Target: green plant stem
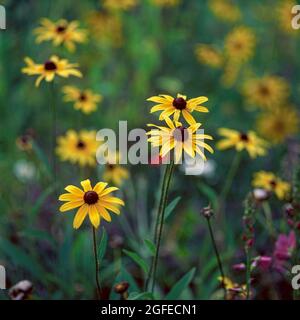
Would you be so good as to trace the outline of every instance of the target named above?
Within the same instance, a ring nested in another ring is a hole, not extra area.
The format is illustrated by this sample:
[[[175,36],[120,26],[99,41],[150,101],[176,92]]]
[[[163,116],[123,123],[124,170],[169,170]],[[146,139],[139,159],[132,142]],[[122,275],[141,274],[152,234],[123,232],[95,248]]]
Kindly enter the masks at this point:
[[[262,207],[265,215],[267,228],[270,235],[274,240],[275,237],[275,229],[273,224],[272,213],[270,205],[268,201],[263,201],[262,203]]]
[[[210,235],[213,246],[217,260],[219,269],[222,279],[222,287],[224,291],[224,299],[226,300],[227,293],[224,281],[225,280],[225,276],[222,264],[221,258],[219,254],[213,231],[210,220],[210,217],[206,217],[207,222]]]
[[[161,241],[163,229],[164,221],[164,217],[167,200],[170,183],[174,167],[174,161],[171,159],[171,163],[167,165],[164,175],[162,186],[161,195],[158,211],[155,228],[154,241],[156,247],[156,251],[153,259],[151,267],[149,271],[148,278],[146,284],[147,289],[152,275],[151,293],[153,293],[154,289],[158,260]]]
[[[246,257],[246,299],[249,300],[250,298],[250,291],[251,273],[251,267],[250,254],[250,250],[247,246],[245,249]]]
[[[93,246],[95,262],[95,278],[96,280],[97,290],[99,301],[101,298],[101,288],[99,278],[99,273],[98,275],[99,269],[99,264],[97,250],[98,252],[97,247],[96,234],[96,230],[92,225],[93,241]]]

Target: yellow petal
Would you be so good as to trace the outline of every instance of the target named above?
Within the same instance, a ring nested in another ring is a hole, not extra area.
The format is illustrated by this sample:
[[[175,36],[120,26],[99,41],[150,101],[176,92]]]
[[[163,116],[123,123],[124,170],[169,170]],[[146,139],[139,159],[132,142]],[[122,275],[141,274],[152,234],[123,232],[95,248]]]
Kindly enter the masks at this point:
[[[101,192],[100,195],[101,197],[106,195],[114,191],[119,190],[117,187],[110,187],[106,189]]]
[[[97,207],[95,205],[91,205],[88,207],[89,217],[92,224],[95,228],[98,228],[100,224],[100,216],[98,212]]]
[[[120,214],[120,211],[117,206],[111,204],[105,201],[102,201],[101,204],[102,206],[118,215]]]
[[[77,187],[72,185],[68,185],[65,189],[67,191],[73,194],[78,196],[82,196],[83,198],[84,192],[82,190]]]
[[[82,196],[75,195],[70,193],[66,193],[59,196],[59,198],[60,201],[78,201],[83,200],[82,197]]]
[[[196,123],[196,122],[192,115],[186,110],[182,110],[182,114],[184,118],[187,122],[188,124],[192,125]]]
[[[114,203],[116,204],[123,205],[124,207],[125,203],[123,202],[124,201],[116,197],[106,196],[104,196],[104,197],[100,199],[100,201],[103,200],[110,203]]]
[[[88,206],[87,204],[83,204],[78,210],[73,221],[73,228],[78,229],[80,227],[84,220],[88,211]]]
[[[93,190],[91,184],[91,183],[89,179],[85,179],[87,180],[81,181],[81,184],[85,192],[90,191],[92,191]]]
[[[103,182],[99,182],[94,186],[93,191],[94,191],[99,194],[104,190],[108,183]]]
[[[110,215],[106,209],[100,205],[97,206],[97,207],[102,218],[104,218],[107,222],[111,222],[111,217]]]
[[[80,201],[72,201],[64,204],[58,209],[62,212],[66,212],[65,211],[71,210],[80,206],[84,204],[84,201],[82,200]]]

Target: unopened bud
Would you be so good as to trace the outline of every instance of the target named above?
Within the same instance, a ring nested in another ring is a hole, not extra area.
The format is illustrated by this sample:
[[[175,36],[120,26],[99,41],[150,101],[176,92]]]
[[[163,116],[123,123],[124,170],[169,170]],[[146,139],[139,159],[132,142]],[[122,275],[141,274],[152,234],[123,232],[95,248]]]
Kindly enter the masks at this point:
[[[203,208],[202,211],[201,211],[205,218],[209,218],[208,219],[212,217],[214,213],[213,210],[210,205],[208,206]]]
[[[128,292],[127,292],[129,287],[129,283],[125,281],[123,281],[119,283],[114,286],[114,291],[119,294],[120,294],[122,299],[125,300],[128,298]]]

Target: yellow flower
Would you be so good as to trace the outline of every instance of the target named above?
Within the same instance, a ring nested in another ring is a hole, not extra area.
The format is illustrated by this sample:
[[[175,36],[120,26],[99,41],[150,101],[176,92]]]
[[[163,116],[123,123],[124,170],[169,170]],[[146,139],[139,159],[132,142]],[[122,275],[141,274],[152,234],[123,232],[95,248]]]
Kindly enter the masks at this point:
[[[207,102],[208,98],[203,96],[195,98],[188,100],[186,96],[178,94],[176,98],[171,97],[173,96],[165,95],[153,96],[147,99],[147,101],[158,103],[150,109],[150,113],[160,111],[164,111],[160,115],[159,120],[162,120],[173,115],[174,121],[178,121],[181,114],[182,114],[185,120],[191,125],[197,123],[191,114],[193,111],[204,112],[209,112],[207,108],[199,104]]]
[[[108,10],[129,10],[133,8],[137,5],[137,0],[104,0],[103,3],[103,7]]]
[[[223,280],[224,281],[224,285],[227,292],[227,296],[226,299],[231,300],[235,298],[235,296],[237,296],[241,298],[246,298],[247,294],[246,289],[246,285],[240,285],[236,283],[233,282],[230,278],[226,277],[222,278],[224,277],[218,277],[218,279],[221,284]]]
[[[72,86],[64,86],[62,90],[65,95],[64,100],[64,101],[69,102],[74,102],[74,108],[77,110],[82,110],[82,112],[88,114],[92,112],[97,110],[97,103],[102,101],[102,96],[97,94],[95,94],[90,90],[81,90],[76,87]]]
[[[179,4],[180,0],[152,0],[152,2],[154,5],[161,6],[175,6]]]
[[[258,137],[255,133],[256,132],[250,131],[246,133],[240,132],[235,130],[224,128],[219,128],[219,135],[226,137],[217,143],[217,149],[223,150],[234,147],[238,151],[243,151],[245,148],[251,157],[251,158],[255,158],[258,156],[264,156],[266,153],[267,142]]]
[[[228,0],[209,0],[209,5],[210,9],[216,17],[217,17],[221,20],[228,22],[235,22],[241,18],[241,13],[239,8],[232,3],[232,1]]]
[[[209,135],[204,134],[200,134],[196,132],[202,124],[196,123],[192,125],[187,128],[183,127],[180,122],[175,122],[175,123],[168,118],[164,118],[168,126],[169,127],[157,126],[153,124],[148,124],[149,127],[154,127],[158,129],[152,129],[146,134],[152,136],[148,140],[152,145],[154,147],[161,147],[160,152],[160,157],[165,157],[170,151],[174,149],[175,157],[175,163],[177,164],[181,162],[182,156],[183,151],[191,157],[194,158],[198,153],[206,162],[206,157],[204,154],[204,149],[208,150],[211,153],[215,152],[208,144],[204,142],[205,139],[212,140],[213,138]]]
[[[87,36],[86,30],[78,29],[78,21],[73,21],[69,22],[63,19],[56,21],[58,22],[53,22],[46,18],[40,20],[41,26],[35,29],[34,32],[37,36],[36,41],[38,43],[45,41],[52,41],[54,46],[58,46],[63,44],[69,51],[73,52],[75,49],[74,43],[85,43]]]
[[[65,59],[60,59],[56,56],[52,55],[44,64],[35,64],[31,58],[27,57],[25,59],[27,66],[22,68],[22,72],[29,75],[41,75],[37,79],[35,85],[38,87],[41,81],[44,79],[48,82],[53,81],[56,75],[66,78],[72,75],[78,77],[83,77],[80,71],[75,68],[78,67],[78,64],[71,64]]]
[[[291,189],[290,184],[282,180],[273,173],[264,171],[260,171],[254,174],[254,178],[251,184],[255,187],[259,187],[265,189],[265,190],[274,192],[279,199],[284,199],[290,190]]]
[[[294,17],[292,13],[292,8],[297,4],[295,1],[285,0],[280,2],[280,3],[275,11],[275,15],[278,20],[281,30],[288,34],[297,34],[297,30],[294,30],[292,27],[291,22]]]
[[[119,205],[124,206],[124,202],[120,199],[116,197],[112,197],[110,193],[119,189],[115,187],[110,187],[106,188],[107,184],[106,182],[99,182],[92,188],[90,180],[88,179],[81,182],[83,190],[73,185],[69,185],[64,189],[69,192],[61,195],[58,200],[67,202],[60,207],[60,211],[63,212],[71,210],[79,207],[77,212],[73,221],[73,226],[76,230],[81,226],[87,214],[89,215],[90,222],[95,228],[99,227],[102,217],[106,222],[111,222],[111,217],[108,211],[109,210],[118,215],[120,214]]]
[[[205,44],[199,44],[196,46],[195,53],[198,60],[198,61],[204,64],[214,68],[218,68],[222,66],[223,62],[223,57],[220,51],[213,47],[213,46]]]
[[[237,63],[243,63],[248,61],[253,55],[255,48],[256,43],[256,39],[255,35],[251,29],[247,27],[241,26],[236,28],[228,34],[225,40],[225,50],[227,57]]]
[[[61,136],[57,138],[58,144],[56,151],[57,155],[59,156],[62,161],[69,161],[72,163],[77,163],[81,166],[96,166],[96,153],[100,143],[96,141],[96,132],[83,130],[77,133],[73,130],[68,130],[65,136]]]
[[[283,105],[288,97],[289,93],[289,85],[285,79],[277,76],[264,76],[263,78],[257,79],[251,79],[247,81],[244,85],[243,89],[243,93],[247,101],[251,105],[258,106],[262,108],[273,108],[274,106]]]
[[[256,124],[258,132],[263,136],[269,140],[274,143],[281,143],[285,141],[289,137],[298,132],[299,128],[299,117],[298,113],[294,107],[290,106],[284,107],[276,107],[268,111],[262,113],[258,116]]]

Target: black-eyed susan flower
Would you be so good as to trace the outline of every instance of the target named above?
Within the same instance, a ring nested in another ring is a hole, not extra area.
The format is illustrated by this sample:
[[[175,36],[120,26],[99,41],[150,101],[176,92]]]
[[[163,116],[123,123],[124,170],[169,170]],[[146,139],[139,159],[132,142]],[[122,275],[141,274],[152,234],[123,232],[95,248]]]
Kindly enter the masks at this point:
[[[56,22],[54,22],[46,18],[42,18],[40,22],[41,26],[35,29],[34,32],[37,36],[36,40],[38,44],[44,41],[52,41],[54,46],[64,45],[69,51],[73,52],[75,49],[75,43],[84,43],[87,38],[87,31],[78,28],[79,22],[75,21],[68,22],[67,20],[61,19]]]
[[[288,138],[295,134],[299,131],[299,115],[296,109],[292,106],[287,106],[285,107],[275,107],[268,111],[262,112],[258,117],[256,123],[257,131],[264,137],[270,141],[274,143],[282,143]]]
[[[263,156],[266,154],[267,142],[257,136],[255,132],[251,131],[247,132],[248,133],[242,132],[238,132],[238,131],[226,128],[219,128],[219,134],[225,138],[221,140],[216,145],[219,150],[224,150],[230,148],[234,148],[238,151],[247,150],[251,158],[255,158],[258,156]]]
[[[101,102],[102,100],[102,96],[98,94],[92,93],[94,92],[88,89],[86,90],[80,90],[79,88],[72,86],[64,86],[62,90],[65,95],[64,97],[64,101],[69,102],[74,102],[74,108],[77,110],[81,110],[83,113],[88,114],[92,112],[97,110],[97,103]]]
[[[268,191],[274,192],[279,199],[284,199],[287,195],[291,188],[290,184],[284,181],[275,175],[274,173],[265,171],[260,171],[256,173],[255,172],[254,177],[252,183],[253,186],[262,188]]]
[[[187,122],[188,124],[192,125],[196,123],[196,121],[191,114],[193,111],[202,112],[210,112],[207,108],[200,104],[207,102],[208,98],[204,96],[199,97],[187,100],[186,96],[178,94],[176,98],[169,95],[162,94],[158,96],[153,96],[147,99],[147,101],[158,103],[150,109],[150,113],[156,112],[158,111],[162,111],[160,115],[159,120],[164,120],[162,119],[169,118],[172,114],[174,121],[178,121],[181,114]]]
[[[62,161],[69,161],[73,163],[79,164],[81,166],[96,166],[96,153],[100,143],[96,139],[96,131],[91,131],[83,130],[78,133],[73,130],[68,130],[65,136],[61,136],[57,138],[58,144],[56,151],[57,155],[59,156]]]
[[[136,0],[104,0],[103,3],[103,7],[108,10],[129,10],[135,7],[138,3],[138,1]]]
[[[25,135],[19,136],[16,140],[16,144],[19,149],[23,151],[31,151],[33,146],[32,144],[33,142],[33,138],[32,136],[28,134],[23,134]]]
[[[232,60],[237,63],[242,63],[246,62],[253,56],[255,48],[256,42],[256,38],[254,32],[250,28],[243,26],[239,26],[241,27],[237,27],[228,34],[225,40],[225,52],[228,58]]]
[[[212,12],[215,16],[221,20],[228,22],[234,22],[238,21],[241,17],[241,12],[240,10],[232,1],[228,0],[209,0],[209,7]]]
[[[209,135],[197,132],[201,125],[200,123],[196,123],[186,128],[179,122],[172,122],[169,118],[165,118],[166,124],[167,122],[167,127],[154,125],[155,124],[148,124],[149,127],[154,127],[157,129],[152,129],[146,134],[151,136],[148,140],[152,145],[154,147],[160,147],[160,156],[164,157],[170,153],[174,148],[174,161],[176,164],[181,163],[183,151],[190,157],[195,158],[196,154],[199,154],[204,161],[206,161],[206,157],[204,153],[204,149],[212,153],[214,152],[211,146],[204,142],[205,139],[212,140],[213,138]]]
[[[265,76],[258,79],[253,78],[246,81],[243,87],[242,91],[246,99],[249,104],[263,108],[273,108],[274,106],[283,105],[288,97],[289,93],[289,86],[287,82],[284,78],[277,76]]]
[[[102,218],[107,222],[111,222],[111,217],[108,210],[118,215],[120,214],[119,206],[124,206],[124,202],[119,198],[109,195],[113,192],[119,189],[115,187],[107,187],[107,182],[98,182],[93,188],[89,179],[88,179],[81,182],[83,190],[73,185],[68,185],[65,189],[68,193],[63,194],[59,197],[59,201],[63,201],[67,202],[60,207],[60,211],[63,212],[78,208],[79,208],[73,221],[73,226],[76,230],[81,226],[86,216],[88,215],[91,223],[94,228],[98,228]]]
[[[151,0],[152,3],[157,6],[166,7],[170,7],[178,5],[180,2],[180,0]]]
[[[48,82],[54,81],[55,75],[66,78],[72,75],[78,77],[83,77],[80,71],[76,69],[78,66],[78,64],[73,64],[69,63],[67,59],[59,59],[57,56],[53,55],[47,61],[42,64],[35,64],[31,58],[27,57],[25,59],[26,67],[22,68],[22,72],[31,76],[34,75],[39,75],[36,81],[35,85],[38,87],[41,81],[44,79]]]
[[[213,68],[220,68],[222,65],[224,60],[221,52],[213,46],[205,44],[199,44],[196,46],[195,53],[197,58],[200,63],[207,65]]]

